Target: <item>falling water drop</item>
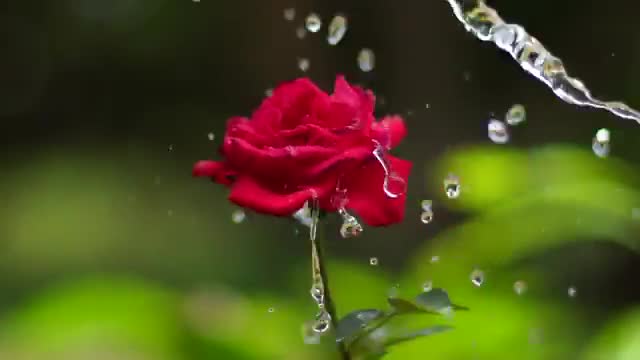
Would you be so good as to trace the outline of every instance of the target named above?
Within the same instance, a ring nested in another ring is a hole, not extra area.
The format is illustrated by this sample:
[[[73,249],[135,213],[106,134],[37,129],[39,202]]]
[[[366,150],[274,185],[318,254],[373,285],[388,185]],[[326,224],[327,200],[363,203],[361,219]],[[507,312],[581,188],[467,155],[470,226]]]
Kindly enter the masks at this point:
[[[294,20],[296,15],[296,11],[295,8],[287,8],[283,10],[283,15],[284,19],[288,21],[292,21]]]
[[[526,117],[526,111],[524,106],[520,104],[515,104],[507,112],[505,117],[505,121],[511,126],[515,126],[525,121]]]
[[[515,282],[513,286],[514,291],[517,295],[521,295],[525,293],[527,291],[528,287],[527,283],[526,282],[522,280],[519,280]]]
[[[331,324],[331,317],[329,313],[325,310],[323,309],[322,308],[316,316],[316,319],[313,325],[313,330],[317,333],[325,333],[330,328]]]
[[[347,29],[347,18],[341,15],[336,15],[331,21],[329,25],[328,32],[327,40],[330,45],[336,45],[342,40],[346,33]]]
[[[423,211],[420,217],[422,223],[427,224],[431,223],[433,221],[434,215],[433,211],[430,209],[428,210]]]
[[[271,307],[269,308],[268,309],[269,314],[270,313],[274,313],[275,312],[275,308]]]
[[[310,32],[314,33],[318,32],[321,28],[322,24],[322,21],[318,15],[314,13],[310,13],[307,17],[305,21],[305,25],[307,30]]]
[[[449,174],[444,181],[444,189],[446,194],[448,198],[453,199],[457,199],[460,195],[461,191],[461,187],[460,182],[458,177],[453,174]]]
[[[491,119],[488,124],[488,135],[491,141],[497,144],[506,144],[509,140],[509,133],[507,127],[504,122],[495,119]]]
[[[350,238],[359,236],[363,232],[363,228],[357,219],[352,215],[347,212],[344,208],[340,208],[339,211],[340,215],[342,216],[343,222],[340,229],[340,235],[344,238]]]
[[[438,263],[440,260],[440,256],[436,255],[435,255],[431,257],[430,262],[432,264]]]
[[[577,288],[573,286],[570,286],[567,291],[569,297],[573,298],[573,297],[577,296]]]
[[[380,263],[379,262],[377,257],[371,257],[369,260],[369,264],[372,266],[376,266]]]
[[[433,201],[431,200],[423,200],[421,203],[421,207],[423,211],[427,211],[432,209]]]
[[[470,280],[476,287],[480,287],[484,283],[485,275],[483,271],[479,269],[475,269],[471,272],[470,276]]]
[[[307,31],[304,26],[300,26],[296,28],[296,37],[299,39],[303,39],[305,38],[307,34]]]
[[[432,290],[433,288],[433,282],[430,280],[428,280],[424,282],[422,286],[422,289],[424,292],[428,292]]]
[[[359,52],[357,59],[360,70],[364,72],[370,72],[374,69],[375,65],[375,54],[371,49],[365,48]]]
[[[274,89],[272,88],[267,88],[265,91],[265,95],[266,97],[270,97],[274,95],[273,94]]]
[[[246,213],[242,209],[238,209],[232,212],[232,222],[236,224],[239,224],[245,221],[246,217]]]
[[[304,58],[298,58],[297,62],[298,64],[298,68],[303,72],[307,72],[310,66],[310,62],[309,59],[302,57]]]
[[[405,180],[391,169],[385,157],[384,149],[380,143],[376,142],[376,146],[373,151],[373,155],[382,167],[384,172],[383,189],[386,196],[393,199],[400,197],[406,193],[407,185]]]
[[[610,152],[610,133],[608,129],[604,128],[598,130],[592,141],[592,149],[595,155],[601,158],[604,158],[608,156]]]
[[[207,135],[207,136],[210,141],[214,141],[215,139],[215,134],[213,132],[209,132]]]

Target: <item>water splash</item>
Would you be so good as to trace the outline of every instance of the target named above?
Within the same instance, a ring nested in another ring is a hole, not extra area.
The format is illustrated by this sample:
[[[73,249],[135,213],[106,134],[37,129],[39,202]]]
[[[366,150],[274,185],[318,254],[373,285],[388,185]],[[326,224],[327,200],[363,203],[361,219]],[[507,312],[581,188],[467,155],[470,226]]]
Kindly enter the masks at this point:
[[[611,102],[603,101],[593,97],[589,90],[581,80],[569,76],[561,59],[553,55],[535,38],[528,34],[526,30],[520,25],[506,23],[493,8],[487,6],[483,0],[447,0],[458,20],[464,25],[467,30],[483,41],[492,42],[501,49],[509,53],[520,65],[524,70],[544,83],[562,100],[572,105],[591,107],[606,110],[621,118],[631,119],[640,123],[640,112],[620,102],[615,101]]]
[[[390,198],[395,199],[406,193],[407,186],[405,180],[396,173],[392,171],[391,167],[386,158],[384,149],[380,143],[374,141],[376,144],[373,154],[375,158],[379,163],[381,165],[384,172],[383,189],[386,196]]]
[[[339,208],[338,211],[341,216],[343,220],[343,224],[342,224],[340,229],[340,233],[343,238],[350,238],[359,236],[363,232],[363,228],[357,219],[357,218],[347,212],[345,208]]]
[[[311,200],[311,217],[310,232],[309,234],[312,247],[312,285],[310,292],[312,298],[318,306],[319,311],[316,317],[315,323],[312,327],[315,332],[320,333],[324,333],[329,329],[331,322],[331,316],[327,310],[325,304],[325,294],[324,281],[322,272],[319,252],[316,237],[320,209],[317,197]]]

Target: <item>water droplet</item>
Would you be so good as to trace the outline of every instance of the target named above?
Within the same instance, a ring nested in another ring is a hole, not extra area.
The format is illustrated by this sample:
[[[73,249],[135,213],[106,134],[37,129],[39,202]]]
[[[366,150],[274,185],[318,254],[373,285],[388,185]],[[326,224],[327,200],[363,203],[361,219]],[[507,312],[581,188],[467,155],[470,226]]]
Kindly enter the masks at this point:
[[[364,72],[369,72],[373,70],[375,66],[375,54],[371,49],[365,48],[360,51],[357,59],[360,70]]]
[[[302,26],[300,26],[296,28],[296,37],[299,39],[303,39],[305,38],[307,34],[307,30]]]
[[[431,106],[428,102],[426,105],[425,103],[425,108],[428,109],[430,109]]]
[[[444,180],[444,189],[446,194],[448,198],[453,199],[457,199],[460,195],[461,191],[461,187],[460,182],[458,177],[450,173]]]
[[[359,236],[363,231],[363,229],[361,225],[355,217],[347,213],[343,209],[341,211],[343,218],[343,223],[340,229],[340,235],[344,238],[350,238]]]
[[[377,266],[379,264],[378,259],[377,257],[371,257],[369,260],[369,264],[372,266]]]
[[[211,132],[207,134],[207,136],[210,141],[214,141],[215,139],[215,134],[212,132]]]
[[[267,88],[265,91],[265,95],[266,97],[270,97],[274,95],[273,94],[274,89],[272,88]]]
[[[310,292],[311,296],[318,306],[322,305],[324,305],[324,291],[321,285],[317,284],[312,286]]]
[[[507,127],[504,122],[495,119],[491,119],[488,124],[488,135],[491,141],[497,144],[506,144],[509,140],[509,133]]]
[[[433,220],[434,215],[433,211],[429,209],[430,210],[427,210],[423,211],[420,217],[422,223],[427,224],[431,223]]]
[[[435,255],[431,257],[430,262],[430,263],[434,264],[439,262],[440,261],[440,257],[436,255]]]
[[[515,282],[513,286],[514,291],[517,295],[521,295],[523,294],[527,291],[528,287],[527,283],[525,281],[519,280]]]
[[[421,207],[423,211],[427,211],[432,210],[433,201],[431,200],[423,200],[421,203]]]
[[[238,209],[232,212],[232,222],[236,224],[239,224],[243,222],[246,218],[246,214],[243,209]]]
[[[323,309],[316,315],[316,319],[312,327],[314,332],[319,333],[325,333],[331,326],[331,317],[329,313],[325,310]]]
[[[313,13],[312,13],[307,16],[307,17],[305,21],[305,25],[307,30],[310,32],[314,33],[318,32],[321,28],[322,24],[322,20],[321,19],[317,14]]]
[[[407,185],[404,179],[395,173],[391,172],[388,176],[385,177],[383,185],[383,189],[386,195],[391,198],[398,198],[406,193]]]
[[[471,282],[476,286],[479,287],[484,283],[485,275],[483,271],[479,269],[474,269],[470,275]]]
[[[303,72],[307,72],[310,66],[310,62],[309,59],[305,58],[298,58],[297,63],[298,61],[298,68]]]
[[[314,331],[313,327],[315,323],[314,321],[309,321],[311,322],[305,322],[302,327],[302,332],[303,340],[304,344],[313,345],[315,345],[320,344],[321,340],[320,334]]]
[[[274,313],[275,312],[275,308],[271,307],[269,308],[268,309],[269,314],[270,313]]]
[[[515,104],[510,108],[506,114],[505,119],[507,123],[512,126],[515,126],[525,121],[526,117],[526,110],[524,106],[520,104]]]
[[[169,152],[173,151],[174,147],[174,146],[173,144],[169,144],[168,149]]]
[[[422,289],[424,292],[428,292],[432,290],[433,288],[433,282],[430,280],[428,280],[424,282],[422,286]]]
[[[292,21],[294,20],[296,15],[296,11],[295,8],[287,8],[283,10],[283,15],[284,19],[288,21]]]
[[[592,141],[592,148],[595,155],[601,158],[604,158],[608,156],[610,152],[610,133],[608,129],[603,128],[598,130]]]
[[[329,25],[328,34],[327,40],[330,45],[336,45],[342,40],[346,33],[347,29],[347,20],[344,16],[340,15],[336,15],[332,20]]]
[[[567,291],[569,297],[573,298],[573,297],[577,296],[577,288],[573,286],[570,286]]]

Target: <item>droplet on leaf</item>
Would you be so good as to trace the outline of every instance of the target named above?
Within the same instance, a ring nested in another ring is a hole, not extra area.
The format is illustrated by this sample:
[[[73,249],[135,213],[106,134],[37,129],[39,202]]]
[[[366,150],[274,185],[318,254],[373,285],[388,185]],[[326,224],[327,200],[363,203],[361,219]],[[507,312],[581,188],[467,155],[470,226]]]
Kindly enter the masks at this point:
[[[456,199],[460,196],[461,188],[460,181],[458,177],[450,173],[444,180],[444,189],[446,194],[448,198],[452,199]]]
[[[313,13],[312,13],[307,16],[307,17],[305,21],[305,25],[307,30],[310,32],[314,33],[318,32],[321,28],[322,24],[322,20],[321,19],[317,14]]]
[[[346,33],[347,29],[347,20],[344,16],[340,15],[336,15],[329,24],[327,41],[331,45],[336,45],[342,40]]]
[[[375,66],[375,56],[374,52],[370,49],[365,48],[360,51],[357,59],[360,70],[364,72],[369,72],[373,70]]]
[[[329,313],[325,310],[321,309],[319,313],[317,314],[316,319],[312,327],[314,332],[319,333],[324,333],[328,330],[329,330],[331,323],[331,317]]]
[[[428,280],[424,282],[422,288],[423,292],[428,292],[432,290],[433,288],[433,282],[430,280]]]
[[[483,285],[485,279],[485,275],[483,271],[479,269],[474,269],[470,275],[470,279],[473,284],[478,287],[482,286],[482,283]]]
[[[270,313],[274,313],[275,312],[275,308],[271,307],[269,308],[268,309],[269,314]]]
[[[515,104],[510,108],[506,114],[505,119],[507,123],[512,126],[515,126],[525,121],[526,117],[526,110],[524,106],[520,104]]]
[[[509,140],[509,135],[507,127],[504,122],[495,119],[491,119],[488,124],[488,135],[491,141],[497,144],[506,144]]]

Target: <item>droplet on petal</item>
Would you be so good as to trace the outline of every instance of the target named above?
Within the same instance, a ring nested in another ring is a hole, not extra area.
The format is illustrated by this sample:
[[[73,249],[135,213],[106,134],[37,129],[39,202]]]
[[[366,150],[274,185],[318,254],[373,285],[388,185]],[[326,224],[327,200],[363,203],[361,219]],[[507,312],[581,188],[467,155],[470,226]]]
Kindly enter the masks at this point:
[[[610,133],[608,129],[604,128],[598,130],[592,141],[592,148],[595,155],[601,158],[604,158],[608,156],[610,152]]]
[[[497,144],[506,144],[509,140],[509,133],[507,127],[504,122],[495,119],[491,119],[488,124],[488,135],[491,141]]]
[[[449,174],[444,181],[444,189],[446,194],[448,198],[453,199],[457,199],[460,195],[461,191],[461,187],[459,178],[453,174]]]
[[[526,117],[526,110],[524,106],[520,104],[515,104],[507,112],[505,117],[505,121],[511,126],[515,126],[525,121]]]
[[[479,269],[474,269],[470,275],[470,279],[473,284],[478,287],[479,287],[484,283],[485,275],[483,271]]]
[[[373,70],[375,66],[375,56],[374,52],[370,49],[365,48],[360,51],[357,59],[360,70],[364,72],[369,72]]]
[[[332,20],[329,25],[328,34],[327,40],[330,45],[336,45],[342,40],[346,33],[347,29],[347,20],[344,16],[340,15],[336,15]]]
[[[307,17],[305,21],[305,25],[307,30],[310,32],[314,33],[318,32],[321,28],[322,24],[322,20],[321,19],[317,14],[313,13],[312,13],[307,16]]]

